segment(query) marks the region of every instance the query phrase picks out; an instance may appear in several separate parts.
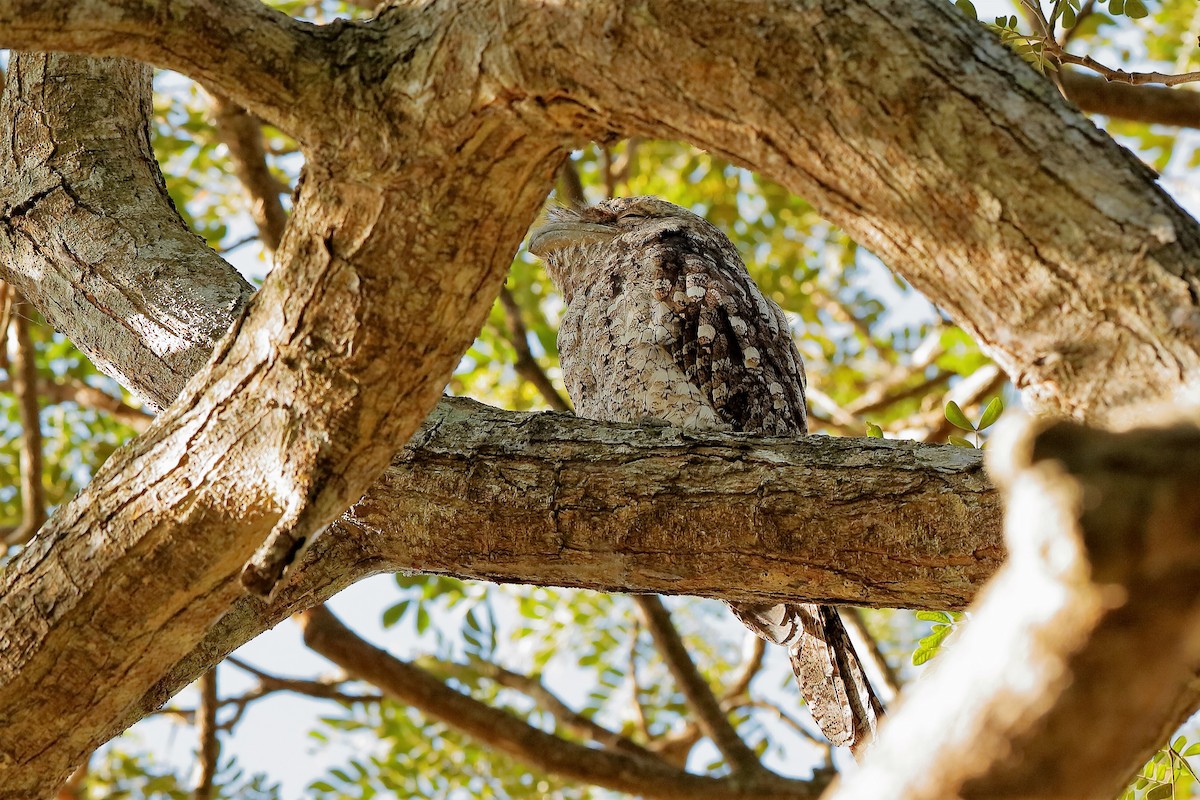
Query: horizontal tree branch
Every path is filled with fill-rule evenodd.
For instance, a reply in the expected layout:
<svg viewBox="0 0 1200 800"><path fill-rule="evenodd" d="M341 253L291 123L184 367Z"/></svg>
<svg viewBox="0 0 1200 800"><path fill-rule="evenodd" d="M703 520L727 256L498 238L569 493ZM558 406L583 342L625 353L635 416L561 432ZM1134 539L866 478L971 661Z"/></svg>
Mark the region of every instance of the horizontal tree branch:
<svg viewBox="0 0 1200 800"><path fill-rule="evenodd" d="M505 412L465 399L446 398L369 494L312 547L296 574L269 606L255 597L241 596L189 655L178 662L123 718L103 725L110 736L163 703L232 650L296 612L318 604L355 581L380 572L416 570L469 578L640 592L692 594L751 602L802 600L943 609L964 607L1003 560L998 496L982 472L978 450L886 440L809 437L797 441L600 423L562 414Z"/></svg>
<svg viewBox="0 0 1200 800"><path fill-rule="evenodd" d="M740 800L768 796L782 798L817 798L824 787L820 784L785 779L763 772L723 779L689 774L653 757L641 757L625 752L595 749L567 741L533 727L508 712L488 706L453 689L420 668L399 660L364 641L346 628L324 607L316 607L299 616L306 644L353 675L376 686L392 698L411 705L426 712L498 750L545 771L587 783L661 800Z"/></svg>
<svg viewBox="0 0 1200 800"><path fill-rule="evenodd" d="M1105 115L1113 118L1154 124L1200 128L1200 92L1190 90L1114 83L1101 77L1065 70L1060 73L1060 79L1069 99L1085 111Z"/></svg>
<svg viewBox="0 0 1200 800"><path fill-rule="evenodd" d="M819 437L772 439L593 422L558 413L520 414L492 409L466 399L445 399L371 492L351 508L346 518L373 532L374 555L398 566L465 577L643 593L688 594L752 602L805 601L943 609L964 607L1001 560L998 499L982 471L978 450L886 440Z"/></svg>

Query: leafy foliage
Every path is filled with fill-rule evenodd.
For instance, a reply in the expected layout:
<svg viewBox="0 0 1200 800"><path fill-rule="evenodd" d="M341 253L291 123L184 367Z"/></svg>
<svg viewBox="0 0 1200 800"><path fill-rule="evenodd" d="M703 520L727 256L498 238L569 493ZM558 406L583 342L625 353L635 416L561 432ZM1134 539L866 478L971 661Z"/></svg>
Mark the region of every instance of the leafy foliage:
<svg viewBox="0 0 1200 800"><path fill-rule="evenodd" d="M187 777L182 777L175 771L156 764L151 754L143 750L128 750L119 745L103 748L99 756L94 757L80 787L85 798L104 798L108 800L188 800L193 796ZM214 797L238 798L242 800L280 800L279 788L262 775L246 777L233 761L228 761L218 770L214 783Z"/></svg>
<svg viewBox="0 0 1200 800"><path fill-rule="evenodd" d="M921 638L916 649L912 654L911 661L914 666L920 666L928 662L938 654L949 636L954 633L965 619L965 615L961 612L944 612L920 611L915 614L917 620L933 623L929 634Z"/></svg>
<svg viewBox="0 0 1200 800"><path fill-rule="evenodd" d="M1195 797L1198 780L1196 773L1187 759L1200 754L1200 743L1189 743L1185 736L1179 735L1168 745L1156 753L1140 771L1132 784L1122 794L1118 800L1172 800L1176 798Z"/></svg>
<svg viewBox="0 0 1200 800"><path fill-rule="evenodd" d="M1000 397L994 397L983 410L977 422L972 423L956 402L952 400L948 402L945 408L945 418L956 428L974 434L976 439L974 443L960 436L954 435L948 436L948 440L952 445L974 448L983 446L980 435L982 431L990 427L998 420L1004 409L1004 403Z"/></svg>

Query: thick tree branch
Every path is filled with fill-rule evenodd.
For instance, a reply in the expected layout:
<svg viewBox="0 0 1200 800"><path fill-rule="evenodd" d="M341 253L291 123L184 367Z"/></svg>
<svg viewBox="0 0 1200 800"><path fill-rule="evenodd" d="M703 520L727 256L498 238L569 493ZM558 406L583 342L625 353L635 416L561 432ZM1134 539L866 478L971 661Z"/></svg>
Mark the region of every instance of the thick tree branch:
<svg viewBox="0 0 1200 800"><path fill-rule="evenodd" d="M351 508L348 519L375 532L376 556L420 570L469 577L649 593L690 594L745 601L798 600L909 607L961 608L1000 561L998 507L980 468L978 451L876 439L763 440L732 434L693 434L672 429L598 423L558 414L512 414L462 399L446 399L371 492Z"/></svg>
<svg viewBox="0 0 1200 800"><path fill-rule="evenodd" d="M328 112L329 82L325 65L334 55L335 36L322 36L319 28L294 19L256 0L174 0L168 7L158 0L5 0L0 3L0 46L21 50L131 57L188 75L299 138L332 120Z"/></svg>
<svg viewBox="0 0 1200 800"><path fill-rule="evenodd" d="M833 798L887 797L907 800L958 797L1098 798L1116 796L1129 777L1160 744L1165 727L1178 723L1179 697L1195 697L1200 653L1194 633L1200 620L1196 597L1200 578L1200 499L1194 489L1200 474L1200 429L1193 424L1118 434L1096 432L1067 423L1029 424L1008 443L993 442L993 453L1010 453L1011 463L997 467L1005 477L1010 512L1005 531L1012 555L976 603L972 621L930 674L906 694L859 771L833 794ZM1088 747L1077 745L1080 730L1089 731Z"/></svg>
<svg viewBox="0 0 1200 800"><path fill-rule="evenodd" d="M1060 79L1069 99L1086 112L1102 114L1114 118L1154 124L1200 128L1200 92L1186 90L1124 84L1111 82L1103 78L1065 70L1060 73Z"/></svg>
<svg viewBox="0 0 1200 800"><path fill-rule="evenodd" d="M520 87L543 101L564 130L685 139L780 180L867 246L946 311L987 349L1034 405L1101 422L1138 400L1173 398L1181 385L1200 383L1200 228L1155 183L1155 176L1065 102L1053 86L977 25L940 0L864 0L852 4L823 0L787 5L661 0L641 14L623 14L608 3L549 4L530 9L506 40L537 41L551 31L549 44L522 48Z"/></svg>
<svg viewBox="0 0 1200 800"><path fill-rule="evenodd" d="M733 772L751 775L765 770L757 756L740 737L718 702L716 695L695 666L667 610L659 598L653 595L635 595L634 598L658 651L705 734L719 750Z"/></svg>
<svg viewBox="0 0 1200 800"><path fill-rule="evenodd" d="M2 110L11 136L24 143L41 142L41 148L17 149L9 138L0 149L0 208L6 220L0 230L0 273L102 370L158 408L165 408L207 361L218 338L226 332L253 292L248 282L188 230L169 199L150 144L150 69L127 62L17 53L13 58Z"/></svg>
<svg viewBox="0 0 1200 800"><path fill-rule="evenodd" d="M652 798L690 800L772 797L787 798L816 798L824 787L819 784L782 779L765 772L733 779L717 779L685 773L658 760L610 750L593 749L567 741L534 728L506 711L495 709L458 692L421 669L397 659L362 640L343 626L325 607L316 607L299 616L306 644L353 675L376 686L390 697L414 706L489 745L539 769L572 779Z"/></svg>
<svg viewBox="0 0 1200 800"><path fill-rule="evenodd" d="M85 492L57 512L38 538L0 578L0 706L15 724L0 725L0 786L18 796L60 779L108 733L79 719L122 721L154 682L195 645L241 591L225 579L244 565L267 536L279 549L256 563L255 588L266 590L302 543L316 535L366 489L435 403L462 351L477 331L507 271L512 251L544 196L560 159L553 142L501 115L462 130L456 144L414 132L395 175L367 183L354 177L368 169L312 160L275 269L208 367L190 382L172 411L162 413L145 434L107 460ZM4 98L5 119L32 127L0 142L22 141L22 153L0 153L6 174L16 175L61 144L51 120L67 127L64 146L89 133L61 115L79 100L58 101L59 119L37 109L61 90L95 98L101 131L136 120L131 136L144 136L146 94L136 93L132 104L118 97L137 84L137 75L106 84L117 97L69 86L82 71L51 55L18 79L15 68ZM10 205L2 238L33 250L3 261L30 282L47 255L30 227L54 212L36 192L30 202ZM442 204L423 202L428 187L458 185L479 211L442 217ZM97 687L96 703L81 703L71 684L78 669ZM56 302L87 295L68 280ZM81 70L101 82L106 66L92 62ZM140 308L120 318L134 328L146 313ZM103 526L105 547L94 547L92 535ZM61 79L44 80L47 68L62 68ZM154 180L133 181L128 186L143 192ZM91 267L80 270L89 280L104 273ZM495 156L486 165L473 157L480 152ZM95 647L97 641L124 642L119 646ZM105 244L102 258L119 256ZM146 283L163 289L158 274ZM76 204L63 192L62 208Z"/></svg>

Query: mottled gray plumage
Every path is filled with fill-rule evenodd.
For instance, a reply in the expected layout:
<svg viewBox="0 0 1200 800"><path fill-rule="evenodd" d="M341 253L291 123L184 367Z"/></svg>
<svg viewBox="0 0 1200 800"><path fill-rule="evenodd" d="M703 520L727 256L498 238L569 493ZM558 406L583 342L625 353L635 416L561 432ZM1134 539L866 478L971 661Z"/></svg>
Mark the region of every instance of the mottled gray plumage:
<svg viewBox="0 0 1200 800"><path fill-rule="evenodd" d="M685 428L744 431L769 435L799 435L807 433L804 368L781 309L760 292L728 238L710 223L682 208L653 197L617 198L583 209L556 209L531 238L530 250L545 260L548 272L567 302L557 340L566 387L580 416L607 421L661 421ZM818 726L834 744L857 746L872 737L880 710L835 609L807 604L730 605L736 616L763 639L788 647L795 673Z"/></svg>

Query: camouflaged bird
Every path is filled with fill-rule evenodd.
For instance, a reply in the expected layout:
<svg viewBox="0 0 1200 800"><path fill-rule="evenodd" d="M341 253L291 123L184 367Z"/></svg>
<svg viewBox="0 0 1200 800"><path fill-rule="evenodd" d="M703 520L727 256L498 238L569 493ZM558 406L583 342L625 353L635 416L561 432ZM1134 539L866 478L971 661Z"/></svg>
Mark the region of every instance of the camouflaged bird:
<svg viewBox="0 0 1200 800"><path fill-rule="evenodd" d="M542 258L567 304L557 340L566 387L579 416L605 421L640 422L655 420L683 428L742 431L766 435L799 435L807 433L804 368L782 310L760 292L728 238L710 223L687 210L654 197L615 198L591 207L551 210L549 221L532 234L529 251ZM735 615L753 632L768 641L787 647L800 688L820 729L832 743L856 748L872 739L881 711L835 608L808 604L729 604Z"/></svg>

